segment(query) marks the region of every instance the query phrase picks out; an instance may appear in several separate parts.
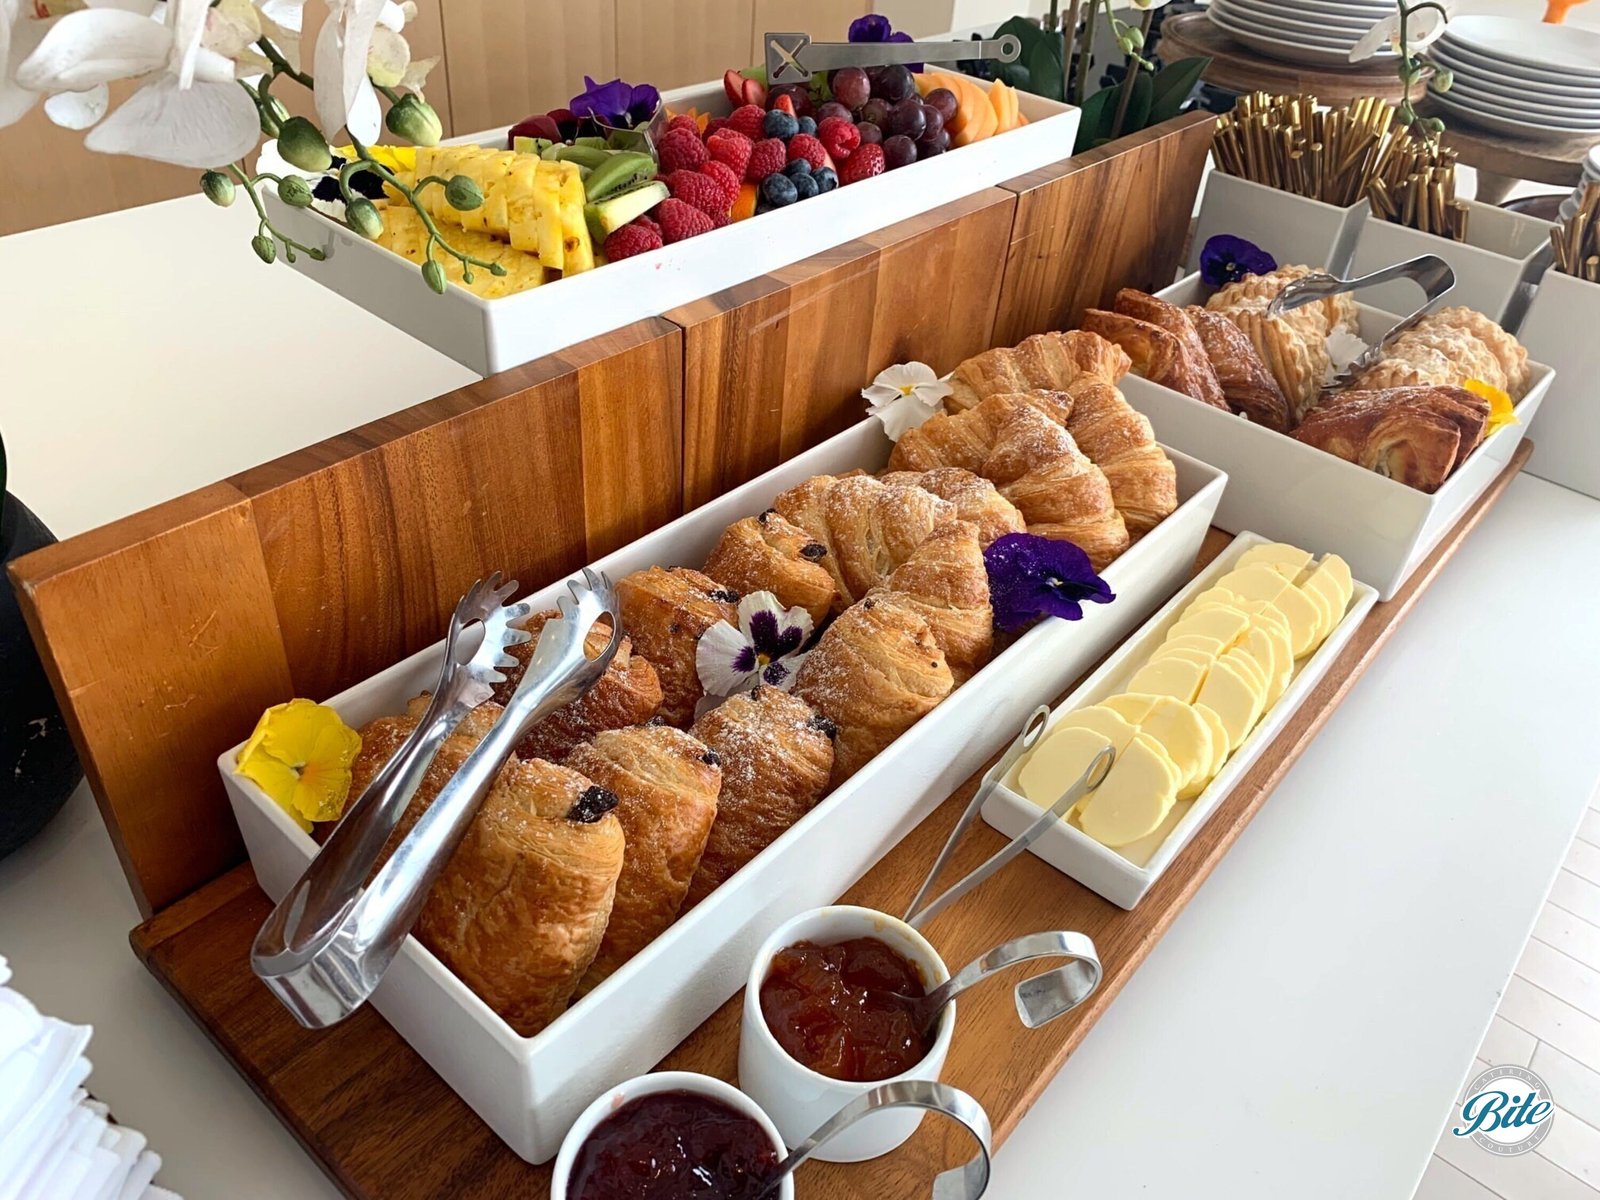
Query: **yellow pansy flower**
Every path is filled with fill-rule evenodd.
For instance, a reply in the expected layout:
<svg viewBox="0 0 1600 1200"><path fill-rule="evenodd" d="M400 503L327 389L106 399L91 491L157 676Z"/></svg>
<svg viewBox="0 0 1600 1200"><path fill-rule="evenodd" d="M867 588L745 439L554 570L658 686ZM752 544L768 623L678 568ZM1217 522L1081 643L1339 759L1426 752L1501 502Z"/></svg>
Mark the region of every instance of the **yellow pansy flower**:
<svg viewBox="0 0 1600 1200"><path fill-rule="evenodd" d="M1490 405L1490 412L1483 437L1488 437L1504 426L1521 423L1514 413L1514 405L1509 395L1503 390L1480 380L1474 379L1467 381L1464 386L1466 390L1489 401Z"/></svg>
<svg viewBox="0 0 1600 1200"><path fill-rule="evenodd" d="M373 160L398 174L415 172L416 151L414 146L371 145L367 149L368 155ZM348 161L353 161L357 156L353 146L339 147L335 152Z"/></svg>
<svg viewBox="0 0 1600 1200"><path fill-rule="evenodd" d="M235 771L250 779L290 814L308 832L313 822L335 821L342 813L352 784L351 767L362 745L359 734L347 726L333 709L303 698L267 708L238 756Z"/></svg>

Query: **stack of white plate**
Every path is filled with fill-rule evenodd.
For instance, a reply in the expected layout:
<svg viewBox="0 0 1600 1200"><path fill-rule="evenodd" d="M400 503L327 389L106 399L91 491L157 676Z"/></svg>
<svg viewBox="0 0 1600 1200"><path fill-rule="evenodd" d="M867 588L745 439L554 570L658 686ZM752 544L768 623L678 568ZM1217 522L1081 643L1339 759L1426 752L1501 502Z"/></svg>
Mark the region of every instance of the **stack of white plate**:
<svg viewBox="0 0 1600 1200"><path fill-rule="evenodd" d="M1349 65L1351 50L1374 25L1395 13L1394 0L1211 0L1208 12L1210 20L1233 39L1263 55L1289 62L1312 65ZM1383 55L1392 55L1393 51L1385 47Z"/></svg>
<svg viewBox="0 0 1600 1200"><path fill-rule="evenodd" d="M1429 53L1436 64L1454 72L1454 87L1434 97L1441 107L1464 121L1509 136L1551 139L1586 133L1600 134L1600 33L1580 27L1493 16L1470 16L1453 19Z"/></svg>
<svg viewBox="0 0 1600 1200"><path fill-rule="evenodd" d="M1570 221L1578 210L1587 187L1592 183L1600 183L1600 144L1590 150L1583 163L1583 178L1571 196L1562 204L1559 214L1561 222Z"/></svg>

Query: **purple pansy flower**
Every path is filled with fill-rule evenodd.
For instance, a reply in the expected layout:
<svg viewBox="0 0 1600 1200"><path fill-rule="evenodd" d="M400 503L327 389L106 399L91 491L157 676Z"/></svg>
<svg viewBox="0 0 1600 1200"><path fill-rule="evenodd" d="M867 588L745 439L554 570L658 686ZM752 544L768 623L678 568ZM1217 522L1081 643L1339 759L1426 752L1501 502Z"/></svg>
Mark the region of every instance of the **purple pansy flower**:
<svg viewBox="0 0 1600 1200"><path fill-rule="evenodd" d="M785 608L774 594L764 591L747 594L739 603L737 627L723 620L709 628L701 635L696 648L697 673L704 689L709 696L729 696L763 683L787 692L805 656L803 652L812 631L812 620L804 608Z"/></svg>
<svg viewBox="0 0 1600 1200"><path fill-rule="evenodd" d="M661 101L656 87L648 84L630 85L619 78L604 84L596 84L592 78L584 76L586 90L571 100L569 107L574 116L581 118L587 117L614 127L631 128L647 123L654 114Z"/></svg>
<svg viewBox="0 0 1600 1200"><path fill-rule="evenodd" d="M1012 633L1047 615L1072 620L1082 619L1081 602L1109 603L1116 598L1105 582L1096 574L1086 553L1075 544L1025 533L1012 533L995 540L984 553L996 628Z"/></svg>
<svg viewBox="0 0 1600 1200"><path fill-rule="evenodd" d="M889 20L880 14L867 14L852 21L849 27L847 41L854 43L902 42L911 42L915 40L908 33L893 31ZM925 68L923 63L907 64L912 73L920 73Z"/></svg>
<svg viewBox="0 0 1600 1200"><path fill-rule="evenodd" d="M1220 287L1240 280L1248 275L1264 275L1276 270L1278 265L1273 256L1247 240L1236 236L1223 234L1211 237L1202 249L1199 262L1203 281L1213 287Z"/></svg>

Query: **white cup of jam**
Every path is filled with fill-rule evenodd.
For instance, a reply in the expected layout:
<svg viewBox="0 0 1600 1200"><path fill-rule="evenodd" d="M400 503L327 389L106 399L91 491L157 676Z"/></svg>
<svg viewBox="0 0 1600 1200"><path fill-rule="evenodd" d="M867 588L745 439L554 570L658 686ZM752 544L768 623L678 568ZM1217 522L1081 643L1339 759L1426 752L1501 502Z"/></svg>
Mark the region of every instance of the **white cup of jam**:
<svg viewBox="0 0 1600 1200"><path fill-rule="evenodd" d="M786 1144L796 1146L851 1101L884 1083L916 1079L937 1081L948 1053L956 1018L954 1001L944 1008L933 1030L924 1037L889 998L890 993L920 995L949 980L948 967L926 939L903 921L869 908L838 905L808 911L783 924L762 944L751 967L744 996L738 1074L741 1088L769 1114ZM870 1113L819 1148L813 1157L834 1162L860 1162L888 1153L912 1136L925 1114L915 1109ZM863 989L873 997L869 1004L854 1008L843 1039L824 1049L817 1021L839 1011L826 997L859 999Z"/></svg>
<svg viewBox="0 0 1600 1200"><path fill-rule="evenodd" d="M705 1182L685 1178L681 1193L660 1176L682 1167L699 1168L728 1185L721 1194L740 1199L760 1192L759 1179L744 1172L745 1165L756 1161L771 1169L788 1155L778 1127L753 1099L723 1080L691 1072L668 1071L637 1076L605 1092L582 1112L563 1140L553 1168L550 1200L637 1200L638 1196L705 1195ZM633 1172L652 1159L657 1165L653 1192ZM787 1175L770 1200L794 1200L793 1174Z"/></svg>

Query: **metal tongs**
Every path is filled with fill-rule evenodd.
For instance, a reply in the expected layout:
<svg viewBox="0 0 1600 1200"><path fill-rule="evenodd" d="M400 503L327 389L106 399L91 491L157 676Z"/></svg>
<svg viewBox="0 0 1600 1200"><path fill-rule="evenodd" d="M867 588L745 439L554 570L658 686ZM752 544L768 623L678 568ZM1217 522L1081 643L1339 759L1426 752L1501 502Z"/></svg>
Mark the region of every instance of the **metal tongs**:
<svg viewBox="0 0 1600 1200"><path fill-rule="evenodd" d="M1359 374L1379 361L1386 347L1437 307L1439 303L1454 287L1456 278L1452 268L1441 258L1430 253L1352 280L1344 280L1327 273L1312 273L1287 285L1267 306L1267 318L1277 318L1302 307L1330 297L1401 279L1409 279L1421 286L1426 295L1423 304L1388 330L1380 339L1337 375L1327 386L1338 387L1351 383Z"/></svg>
<svg viewBox="0 0 1600 1200"><path fill-rule="evenodd" d="M528 603L502 604L517 583L501 584L499 573L475 584L457 606L447 635L444 661L430 704L419 725L351 807L300 879L291 887L258 932L251 953L252 969L305 1027L321 1029L352 1014L373 993L416 920L432 886L462 838L506 759L534 722L582 695L606 671L621 639L621 623L614 591L607 577L584 570L582 583L568 581L573 597L558 600L559 617L546 622L527 669L499 718L368 884L368 876L439 749L469 711L488 698L494 684L505 679L497 668L514 666L506 647L528 641L531 635L513 626L533 614ZM610 622L611 638L602 653L591 659L585 652L587 634L602 617ZM483 639L468 652L472 625L482 625Z"/></svg>
<svg viewBox="0 0 1600 1200"><path fill-rule="evenodd" d="M1020 835L929 903L923 901L952 856L957 845L974 822L988 798L1024 754L1038 744L1045 733L1050 714L1049 706L1040 706L1029 716L1017 738L981 783L908 908L904 920L916 929L986 880L1027 849L1083 797L1103 783L1115 760L1115 751L1108 745L1095 757L1076 781Z"/></svg>
<svg viewBox="0 0 1600 1200"><path fill-rule="evenodd" d="M812 42L808 34L791 32L767 32L763 38L768 85L807 82L812 75L850 66L871 67L925 63L951 63L964 60L991 59L1007 63L1016 61L1021 51L1021 40L1013 33L986 40L827 43Z"/></svg>

